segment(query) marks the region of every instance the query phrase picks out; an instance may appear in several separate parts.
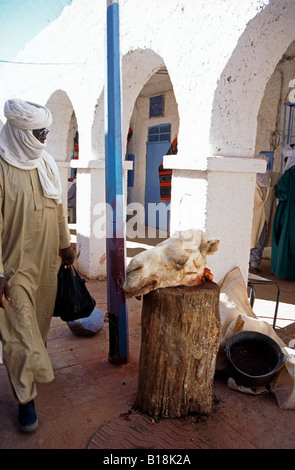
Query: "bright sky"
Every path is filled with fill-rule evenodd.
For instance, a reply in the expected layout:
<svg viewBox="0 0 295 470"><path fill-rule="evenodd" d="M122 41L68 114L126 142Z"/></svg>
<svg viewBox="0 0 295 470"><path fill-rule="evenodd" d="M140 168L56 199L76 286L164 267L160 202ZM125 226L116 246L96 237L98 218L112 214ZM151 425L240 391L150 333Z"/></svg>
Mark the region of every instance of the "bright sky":
<svg viewBox="0 0 295 470"><path fill-rule="evenodd" d="M73 0L0 0L0 66L2 61L6 61L13 60L17 54L25 45L29 41L61 14L65 6L70 5Z"/></svg>

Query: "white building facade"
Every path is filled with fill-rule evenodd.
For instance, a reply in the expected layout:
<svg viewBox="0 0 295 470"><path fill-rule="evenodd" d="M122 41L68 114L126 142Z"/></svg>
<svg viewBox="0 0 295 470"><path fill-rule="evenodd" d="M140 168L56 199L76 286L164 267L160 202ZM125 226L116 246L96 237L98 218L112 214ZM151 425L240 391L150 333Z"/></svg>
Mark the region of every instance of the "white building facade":
<svg viewBox="0 0 295 470"><path fill-rule="evenodd" d="M178 154L164 156L164 166L172 170L170 217L170 233L180 229L201 228L211 238L220 238L220 249L207 261L216 282L238 265L247 280L255 180L257 173L265 170L265 163L252 157L262 150L269 150L268 132L283 127L276 111L289 90L289 79L295 78L295 65L292 54L295 37L295 0L209 0L120 0L120 33L122 64L122 126L126 191L126 202L144 207L147 201L148 144L155 142L153 133L159 133L158 149L161 143L165 155L172 141L177 137ZM16 97L48 106L54 116L48 140L48 150L58 163L63 184L65 210L70 166L77 168L77 264L81 273L90 278L104 277L106 272L105 256L106 250L103 228L103 208L105 200L105 122L104 96L106 55L106 0L73 0L60 17L44 30L20 52L13 63L4 67L1 72L0 118L4 123L3 108L6 99ZM72 160L74 135L79 132L79 160ZM158 96L162 108L151 115L151 103L157 103ZM289 60L281 62L287 51L292 51ZM280 153L277 149L275 165L279 166ZM168 134L167 140L162 140L162 134Z"/></svg>

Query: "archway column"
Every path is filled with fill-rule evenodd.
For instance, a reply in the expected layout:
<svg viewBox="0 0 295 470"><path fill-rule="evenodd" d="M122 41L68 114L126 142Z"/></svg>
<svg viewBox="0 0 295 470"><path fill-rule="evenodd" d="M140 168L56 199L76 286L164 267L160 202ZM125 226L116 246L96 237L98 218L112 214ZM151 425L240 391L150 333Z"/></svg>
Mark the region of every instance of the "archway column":
<svg viewBox="0 0 295 470"><path fill-rule="evenodd" d="M77 243L76 247L77 261L77 267L80 273L91 279L104 279L106 276L106 236L111 234L106 234L106 226L105 179L105 160L92 160L87 163L76 160L71 160L71 166L77 169L76 218L76 227ZM127 180L127 170L132 168L132 162L124 161L124 179Z"/></svg>
<svg viewBox="0 0 295 470"><path fill-rule="evenodd" d="M256 173L265 171L265 161L247 157L208 157L205 165L206 169L200 169L197 164L190 160L185 160L181 155L164 157L164 166L173 169L172 184L171 211L170 230L171 234L178 230L194 228L203 230L211 238L216 238L220 240L220 246L218 252L207 258L207 264L217 282L238 265L246 282L247 281L254 197Z"/></svg>

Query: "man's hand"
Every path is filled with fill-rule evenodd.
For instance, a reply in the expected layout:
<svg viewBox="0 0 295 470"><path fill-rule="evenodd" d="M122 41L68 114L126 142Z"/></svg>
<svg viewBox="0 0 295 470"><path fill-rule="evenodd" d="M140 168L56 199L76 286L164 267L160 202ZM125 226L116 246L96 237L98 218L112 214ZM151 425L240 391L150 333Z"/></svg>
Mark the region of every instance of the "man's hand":
<svg viewBox="0 0 295 470"><path fill-rule="evenodd" d="M0 277L0 307L5 308L5 305L3 299L3 295L7 301L10 301L10 289L7 281L5 277Z"/></svg>
<svg viewBox="0 0 295 470"><path fill-rule="evenodd" d="M69 247L62 249L59 250L59 254L62 260L62 263L68 265L69 265L73 264L75 257L73 250Z"/></svg>

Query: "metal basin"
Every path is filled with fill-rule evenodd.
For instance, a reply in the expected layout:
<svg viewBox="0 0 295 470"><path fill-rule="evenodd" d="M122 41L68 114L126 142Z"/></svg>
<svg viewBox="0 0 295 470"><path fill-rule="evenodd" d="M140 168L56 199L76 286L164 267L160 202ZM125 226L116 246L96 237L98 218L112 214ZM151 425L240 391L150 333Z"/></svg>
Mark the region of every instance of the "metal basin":
<svg viewBox="0 0 295 470"><path fill-rule="evenodd" d="M242 331L235 334L228 339L226 346L225 351L233 376L239 384L250 387L255 387L268 384L280 370L283 364L284 359L284 355L279 345L271 337L255 331Z"/></svg>

